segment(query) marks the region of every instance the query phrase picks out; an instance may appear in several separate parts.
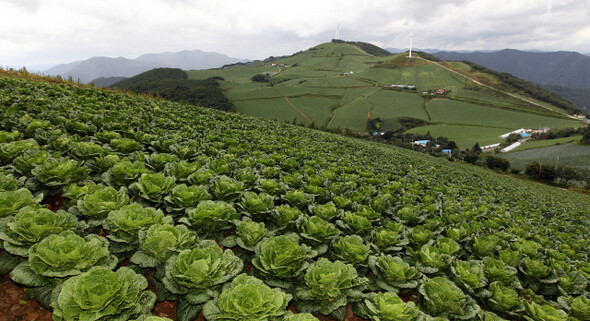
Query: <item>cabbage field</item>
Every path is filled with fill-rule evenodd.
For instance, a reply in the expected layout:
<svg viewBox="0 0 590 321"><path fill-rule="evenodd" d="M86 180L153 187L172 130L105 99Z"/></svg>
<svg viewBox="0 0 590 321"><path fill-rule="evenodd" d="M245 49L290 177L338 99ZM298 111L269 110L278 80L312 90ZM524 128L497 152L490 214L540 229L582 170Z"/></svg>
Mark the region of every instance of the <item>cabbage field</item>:
<svg viewBox="0 0 590 321"><path fill-rule="evenodd" d="M490 171L392 147L265 120L157 100L99 90L0 76L0 274L6 274L52 312L54 320L164 320L151 314L155 303L161 301L176 302L176 320L327 320L441 320L590 320L590 260L590 197L494 174Z"/></svg>

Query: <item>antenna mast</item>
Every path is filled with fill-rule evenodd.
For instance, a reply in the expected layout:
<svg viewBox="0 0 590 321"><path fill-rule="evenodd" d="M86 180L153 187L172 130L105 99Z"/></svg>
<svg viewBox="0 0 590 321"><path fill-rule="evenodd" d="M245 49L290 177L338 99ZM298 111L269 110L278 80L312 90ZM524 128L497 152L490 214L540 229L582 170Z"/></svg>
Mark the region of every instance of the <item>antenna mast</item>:
<svg viewBox="0 0 590 321"><path fill-rule="evenodd" d="M407 57L412 58L412 46L413 38L413 34L410 33L410 41L409 52L409 56Z"/></svg>

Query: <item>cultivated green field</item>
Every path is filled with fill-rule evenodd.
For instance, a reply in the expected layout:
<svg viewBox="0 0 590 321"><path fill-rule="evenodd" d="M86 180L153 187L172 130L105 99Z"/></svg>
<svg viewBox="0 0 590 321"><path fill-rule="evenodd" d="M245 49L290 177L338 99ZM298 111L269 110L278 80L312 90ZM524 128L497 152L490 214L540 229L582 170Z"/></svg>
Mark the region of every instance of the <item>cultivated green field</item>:
<svg viewBox="0 0 590 321"><path fill-rule="evenodd" d="M464 125L451 125L441 124L439 125L432 125L415 128L408 131L409 133L422 134L430 133L432 136L437 137L441 136L446 137L451 137L456 143L458 147L462 149L466 148L470 148L477 143L481 146L493 144L501 142L501 138L497 137L507 132L506 129L492 127L488 127Z"/></svg>
<svg viewBox="0 0 590 321"><path fill-rule="evenodd" d="M361 131L364 127L368 118L368 114L372 107L370 103L363 97L358 97L349 103L337 109L332 120L329 125L330 128L347 128L358 131Z"/></svg>
<svg viewBox="0 0 590 321"><path fill-rule="evenodd" d="M321 97L295 97L293 98L289 98L289 100L294 106L302 112L309 118L315 121L317 125L326 125L332 113L332 108L338 104L338 100L337 99Z"/></svg>
<svg viewBox="0 0 590 321"><path fill-rule="evenodd" d="M590 146L581 146L570 144L557 145L548 147L531 149L501 154L502 157L507 159L511 162L511 167L522 170L524 169L526 165L535 161L544 164L555 166L559 161L559 165L584 170L590 170Z"/></svg>
<svg viewBox="0 0 590 321"><path fill-rule="evenodd" d="M179 321L263 320L282 321L410 320L414 321L465 320L587 321L590 317L590 256L589 196L497 174L489 170L375 142L356 139L269 120L65 83L48 83L4 76L0 70L0 249L0 274L3 288L10 285L45 307L41 320L165 320L154 316L167 316ZM371 110L369 100L359 96L341 108L352 110L338 117ZM281 106L286 116L291 98L268 98L264 107ZM4 309L1 320L23 320L12 316L12 309ZM361 115L348 123L340 117L343 126L357 127ZM306 97L293 101L301 106L314 105ZM337 101L321 100L317 103L325 105ZM25 299L11 304L25 305Z"/></svg>
<svg viewBox="0 0 590 321"><path fill-rule="evenodd" d="M577 136L565 137L559 138L546 140L528 141L520 146L513 150L513 152L531 149L541 148L570 143L575 143L579 141L582 137L581 135L575 135Z"/></svg>
<svg viewBox="0 0 590 321"><path fill-rule="evenodd" d="M463 79L434 64L424 64L421 65L398 69L385 69L379 68L373 69L369 69L358 75L360 77L372 80L383 86L391 84L415 85L419 91L443 89L452 91L464 87L466 81Z"/></svg>
<svg viewBox="0 0 590 321"><path fill-rule="evenodd" d="M427 108L433 122L437 122L449 124L458 124L479 125L489 127L498 127L507 129L548 127L553 128L575 127L579 126L580 122L575 120L547 117L494 108L480 106L472 104L450 100L433 100L428 103Z"/></svg>
<svg viewBox="0 0 590 321"><path fill-rule="evenodd" d="M380 91L380 87L362 87L360 88L354 87L350 88L348 88L345 93L342 97L340 103L342 105L344 105L359 97L368 97Z"/></svg>
<svg viewBox="0 0 590 321"><path fill-rule="evenodd" d="M295 118L298 123L308 123L308 120L304 116L299 113L289 104L285 98L271 98L273 99L257 100L242 100L234 103L237 109L241 113L262 118L279 120L292 122Z"/></svg>

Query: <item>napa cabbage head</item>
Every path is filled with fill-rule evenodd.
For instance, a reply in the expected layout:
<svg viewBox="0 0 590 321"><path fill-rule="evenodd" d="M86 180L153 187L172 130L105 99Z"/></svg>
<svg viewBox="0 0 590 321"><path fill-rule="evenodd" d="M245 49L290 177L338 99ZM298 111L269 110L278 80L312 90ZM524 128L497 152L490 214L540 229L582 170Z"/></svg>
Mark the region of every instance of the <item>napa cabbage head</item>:
<svg viewBox="0 0 590 321"><path fill-rule="evenodd" d="M167 211L171 213L183 213L187 208L196 207L201 201L213 199L207 190L206 186L198 185L194 185L188 186L184 184L177 185L171 190L170 195L164 197L165 202Z"/></svg>
<svg viewBox="0 0 590 321"><path fill-rule="evenodd" d="M299 299L296 303L299 312L317 313L319 312L325 315L329 315L338 309L344 307L350 302L359 301L362 296L362 292L366 287L367 279L359 276L353 265L337 261L332 262L325 258L321 258L309 266L304 277L305 285L297 288L296 294Z"/></svg>
<svg viewBox="0 0 590 321"><path fill-rule="evenodd" d="M130 190L144 199L157 203L162 203L165 196L169 194L172 189L175 185L176 179L174 176L167 176L162 173L157 173L151 174L145 173L140 176L137 182L130 185Z"/></svg>
<svg viewBox="0 0 590 321"><path fill-rule="evenodd" d="M268 215L274 206L274 200L272 196L268 194L264 193L257 194L253 192L245 192L242 196L240 203L238 205L246 215L254 217L264 216Z"/></svg>
<svg viewBox="0 0 590 321"><path fill-rule="evenodd" d="M406 303L394 293L390 292L371 293L364 301L364 306L359 309L358 313L362 316L371 320L386 321L408 321L419 320L421 315L420 311L413 302L410 301Z"/></svg>
<svg viewBox="0 0 590 321"><path fill-rule="evenodd" d="M61 158L48 158L41 164L34 167L31 171L34 179L33 179L27 183L30 188L37 191L41 191L49 195L54 195L60 192L63 186L81 181L87 176L88 169L80 164L76 160Z"/></svg>
<svg viewBox="0 0 590 321"><path fill-rule="evenodd" d="M250 251L254 251L257 244L265 238L269 236L269 232L264 222L258 222L252 221L248 219L244 219L240 221L236 221L236 227L235 231L236 239L236 243L242 248Z"/></svg>
<svg viewBox="0 0 590 321"><path fill-rule="evenodd" d="M281 279L290 279L299 276L309 265L308 261L317 254L304 244L299 244L299 237L295 234L290 234L286 235L274 236L263 241L257 249L256 254L252 261L254 267L264 274Z"/></svg>
<svg viewBox="0 0 590 321"><path fill-rule="evenodd" d="M318 245L325 244L339 235L339 230L332 224L316 216L313 216L308 219L299 222L298 228L300 236L304 238L306 242L312 245Z"/></svg>
<svg viewBox="0 0 590 321"><path fill-rule="evenodd" d="M479 306L457 286L445 277L438 276L427 280L418 288L421 295L420 301L424 307L432 316L443 317L466 320L475 317L480 310Z"/></svg>
<svg viewBox="0 0 590 321"><path fill-rule="evenodd" d="M568 316L566 312L562 310L556 308L550 305L546 304L541 305L534 302L525 301L526 315L532 320L537 320L560 321L564 321L568 320Z"/></svg>
<svg viewBox="0 0 590 321"><path fill-rule="evenodd" d="M163 283L167 290L173 293L184 295L185 298L189 303L194 305L201 304L213 297L217 295L214 291L241 272L243 268L243 262L229 249L224 251L217 245L215 241L205 240L200 242L197 246L191 249L187 249L177 254L173 254L166 263L166 269Z"/></svg>
<svg viewBox="0 0 590 321"><path fill-rule="evenodd" d="M222 320L261 321L281 321L287 313L287 306L292 296L276 288L271 288L264 284L264 282L252 276L241 274L233 280L229 286L223 290L221 294L216 298L206 303L203 309L203 314L206 320L213 321Z"/></svg>
<svg viewBox="0 0 590 321"><path fill-rule="evenodd" d="M51 305L53 309L53 317L55 321L76 320L127 320L144 315L150 314L156 299L156 295L146 289L148 285L147 280L141 275L126 267L121 267L115 272L103 267L94 267L84 273L70 278L56 288L53 293Z"/></svg>
<svg viewBox="0 0 590 321"><path fill-rule="evenodd" d="M397 292L401 289L406 288L416 288L418 284L417 279L422 275L416 268L405 261L401 257L388 255L383 255L381 256L371 256L369 259L369 265L375 276L375 283L380 288L392 292Z"/></svg>
<svg viewBox="0 0 590 321"><path fill-rule="evenodd" d="M117 263L116 257L110 254L108 247L110 243L105 238L94 234L89 234L84 237L80 236L69 230L60 233L50 235L31 247L29 250L29 266L36 274L48 277L56 277L61 278L80 274L88 270L94 266L103 266L113 270Z"/></svg>
<svg viewBox="0 0 590 321"><path fill-rule="evenodd" d="M111 211L117 210L131 202L127 193L127 189L125 187L121 187L118 191L114 188L109 186L110 187L101 188L86 194L80 199L77 202L77 206L76 208L80 214L94 220L101 220L106 218Z"/></svg>
<svg viewBox="0 0 590 321"><path fill-rule="evenodd" d="M155 223L147 228L141 229L138 234L139 244L139 250L136 251L131 258L131 262L137 264L142 267L156 267L164 265L168 258L175 253L180 252L193 246L197 243L198 239L196 233L188 230L188 226L182 225L174 226L170 224Z"/></svg>
<svg viewBox="0 0 590 321"><path fill-rule="evenodd" d="M144 207L136 203L132 203L134 204L126 205L117 210L110 212L104 221L103 226L109 233L108 238L116 242L130 245L137 242L138 238L138 234L141 229L145 228L157 223L172 223L172 218L164 215L163 211L150 207Z"/></svg>
<svg viewBox="0 0 590 321"><path fill-rule="evenodd" d="M144 163L138 160L133 162L126 158L119 161L113 165L107 172L103 173L101 177L104 182L109 185L114 187L127 186L139 178L143 174L148 172L148 169L146 168Z"/></svg>
<svg viewBox="0 0 590 321"><path fill-rule="evenodd" d="M454 276L454 281L464 289L472 294L474 290L484 287L487 283L487 279L485 277L483 266L480 261L473 260L465 261L460 260L456 260L451 266L451 272Z"/></svg>
<svg viewBox="0 0 590 321"><path fill-rule="evenodd" d="M42 194L35 196L27 189L23 188L16 190L4 191L0 191L0 218L5 217L16 214L21 208L28 206L35 207L41 202L43 198Z"/></svg>
<svg viewBox="0 0 590 321"><path fill-rule="evenodd" d="M356 235L349 235L340 238L333 242L332 247L332 254L336 259L352 264L356 266L366 266L366 262L371 252L370 246L362 241L364 240L360 236Z"/></svg>
<svg viewBox="0 0 590 321"><path fill-rule="evenodd" d="M514 314L512 313L521 312L524 310L524 306L518 294L515 290L505 286L500 282L497 281L490 284L489 289L493 294L488 300L489 305L492 310L500 312Z"/></svg>
<svg viewBox="0 0 590 321"><path fill-rule="evenodd" d="M233 221L239 219L240 215L231 204L223 201L218 201L206 200L201 202L194 208L187 209L186 213L186 217L182 217L179 222L186 224L194 228L198 231L204 234L213 231L225 230L233 227L234 225Z"/></svg>
<svg viewBox="0 0 590 321"><path fill-rule="evenodd" d="M60 210L54 212L46 208L35 208L27 206L20 209L16 215L9 217L6 224L0 227L0 240L4 240L4 246L5 250L12 254L20 256L27 257L29 253L29 248L34 244L40 241L44 238L52 234L57 234L67 230L74 230L84 228L84 224L79 224L76 218L73 214Z"/></svg>

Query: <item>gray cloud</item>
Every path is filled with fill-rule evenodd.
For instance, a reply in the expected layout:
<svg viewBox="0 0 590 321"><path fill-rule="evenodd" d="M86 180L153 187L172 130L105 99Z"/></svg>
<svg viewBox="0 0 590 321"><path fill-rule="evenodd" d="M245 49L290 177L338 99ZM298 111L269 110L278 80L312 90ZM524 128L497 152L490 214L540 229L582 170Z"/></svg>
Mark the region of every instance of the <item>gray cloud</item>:
<svg viewBox="0 0 590 321"><path fill-rule="evenodd" d="M341 39L372 42L385 47L407 48L409 33L413 33L415 46L423 48L436 48L448 50L469 49L497 49L508 48L525 49L590 51L590 27L587 22L590 12L585 0L522 0L517 1L507 0L378 0L372 1L350 0L303 0L287 3L267 0L245 1L236 0L214 1L179 0L169 1L159 0L126 1L116 0L88 1L64 0L4 0L0 5L0 65L54 64L73 61L101 55L135 57L145 53L194 49L220 52L239 58L262 58L293 53L331 39L339 23Z"/></svg>

